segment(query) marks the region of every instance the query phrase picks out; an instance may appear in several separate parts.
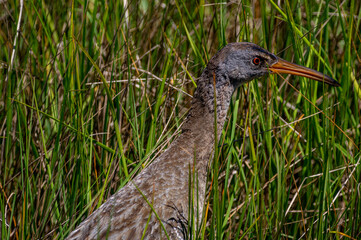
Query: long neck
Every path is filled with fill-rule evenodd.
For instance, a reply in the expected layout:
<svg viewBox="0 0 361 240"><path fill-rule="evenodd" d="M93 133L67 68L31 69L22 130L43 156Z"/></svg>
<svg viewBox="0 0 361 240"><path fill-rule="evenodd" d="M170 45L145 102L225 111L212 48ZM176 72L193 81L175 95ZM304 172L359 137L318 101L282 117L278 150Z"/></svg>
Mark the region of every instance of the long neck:
<svg viewBox="0 0 361 240"><path fill-rule="evenodd" d="M198 87L194 95L191 108L183 126L181 134L162 155L157 158L141 175L140 179L147 177L147 186L153 181L157 183L158 191L162 194L157 197L165 198L174 204L178 202L177 208L182 209L187 213L189 198L184 197L189 195L189 186L193 185L195 188L193 193L197 193L196 200L197 198L199 208L197 213L201 214L203 206L206 188L207 176L207 168L213 156L214 146L218 145L215 141L215 136L219 139L226 117L234 87L231 85L229 80L221 76L216 78L216 93L214 92L213 77L207 77L208 72L206 68L198 82ZM217 129L215 129L215 108L216 114ZM197 181L195 185L189 183L190 176L192 182ZM177 191L169 191L170 186ZM157 172L156 177L150 173ZM216 94L216 104L213 100ZM190 168L192 172L189 172Z"/></svg>
<svg viewBox="0 0 361 240"><path fill-rule="evenodd" d="M198 177L206 181L207 168L209 161L213 156L213 152L215 144L215 115L214 110L216 105L216 116L217 128L216 132L218 141L225 122L231 98L234 88L227 79L223 79L223 76L217 76L217 78L205 70L198 82L198 88L197 88L192 102L192 106L182 129L184 137L188 139L192 139L191 143L189 147L193 147L193 152L196 157L196 166L198 173ZM214 91L214 80L216 80L216 91ZM214 100L215 94L217 100L215 104Z"/></svg>

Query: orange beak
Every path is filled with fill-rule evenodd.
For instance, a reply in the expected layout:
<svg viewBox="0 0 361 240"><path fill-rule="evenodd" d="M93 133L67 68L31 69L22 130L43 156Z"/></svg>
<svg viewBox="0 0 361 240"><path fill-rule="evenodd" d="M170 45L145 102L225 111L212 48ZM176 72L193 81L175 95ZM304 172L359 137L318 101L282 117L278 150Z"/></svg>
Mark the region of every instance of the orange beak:
<svg viewBox="0 0 361 240"><path fill-rule="evenodd" d="M305 77L321 82L323 82L332 86L334 86L339 87L340 85L337 81L330 77L312 69L292 63L279 58L277 62L270 66L269 69L273 73L283 73L301 76Z"/></svg>

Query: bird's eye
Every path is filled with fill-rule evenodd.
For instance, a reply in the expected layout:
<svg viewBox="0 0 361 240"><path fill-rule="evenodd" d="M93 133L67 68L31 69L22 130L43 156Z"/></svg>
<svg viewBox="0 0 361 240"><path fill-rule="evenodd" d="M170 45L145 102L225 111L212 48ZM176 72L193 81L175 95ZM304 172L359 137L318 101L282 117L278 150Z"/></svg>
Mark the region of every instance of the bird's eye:
<svg viewBox="0 0 361 240"><path fill-rule="evenodd" d="M255 57L252 62L254 63L252 64L259 65L261 61L262 60L258 57Z"/></svg>

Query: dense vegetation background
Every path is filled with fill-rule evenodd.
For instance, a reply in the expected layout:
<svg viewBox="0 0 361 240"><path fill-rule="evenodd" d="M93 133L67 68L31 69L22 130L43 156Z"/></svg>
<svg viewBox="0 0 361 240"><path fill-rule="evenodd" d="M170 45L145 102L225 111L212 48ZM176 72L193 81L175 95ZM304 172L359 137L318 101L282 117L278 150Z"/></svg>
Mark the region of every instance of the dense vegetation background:
<svg viewBox="0 0 361 240"><path fill-rule="evenodd" d="M198 77L212 55L228 42L241 41L254 42L287 60L316 69L337 79L343 86L334 88L299 77L273 75L242 86L235 94L214 162L219 168L210 167L209 180L213 185L208 189L205 215L206 223L193 239L361 239L361 210L360 121L361 99L360 79L361 27L361 2L354 0L313 0L307 1L243 0L226 2L173 0L159 1L109 1L103 0L53 1L26 0L21 11L20 1L2 0L0 7L0 239L62 239L89 214L138 173L167 147L177 135L190 103Z"/></svg>

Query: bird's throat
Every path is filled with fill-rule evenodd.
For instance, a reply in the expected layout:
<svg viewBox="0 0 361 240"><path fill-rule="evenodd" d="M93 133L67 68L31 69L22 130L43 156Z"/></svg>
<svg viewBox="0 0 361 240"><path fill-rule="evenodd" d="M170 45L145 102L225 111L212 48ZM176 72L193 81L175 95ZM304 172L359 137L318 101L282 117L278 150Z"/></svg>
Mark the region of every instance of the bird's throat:
<svg viewBox="0 0 361 240"><path fill-rule="evenodd" d="M191 139L188 146L192 148L194 153L199 178L204 175L204 182L206 179L207 167L213 156L214 147L219 144L214 141L219 141L220 137L226 118L232 94L234 90L233 86L229 84L218 85L215 92L213 86L209 84L208 87L197 87L192 103L192 106L186 119L182 129L186 139ZM193 164L193 160L191 160L190 164Z"/></svg>

